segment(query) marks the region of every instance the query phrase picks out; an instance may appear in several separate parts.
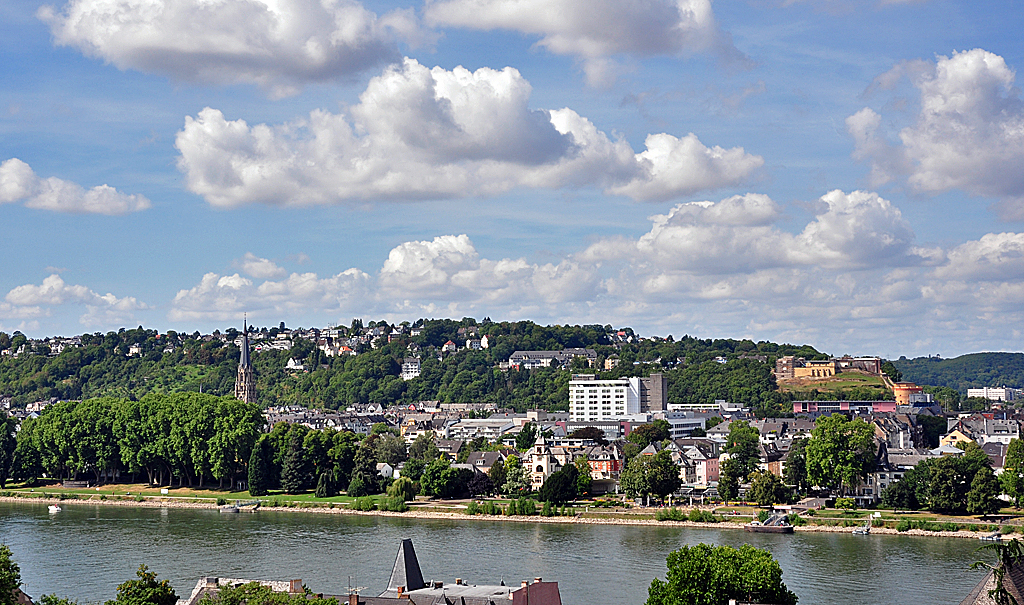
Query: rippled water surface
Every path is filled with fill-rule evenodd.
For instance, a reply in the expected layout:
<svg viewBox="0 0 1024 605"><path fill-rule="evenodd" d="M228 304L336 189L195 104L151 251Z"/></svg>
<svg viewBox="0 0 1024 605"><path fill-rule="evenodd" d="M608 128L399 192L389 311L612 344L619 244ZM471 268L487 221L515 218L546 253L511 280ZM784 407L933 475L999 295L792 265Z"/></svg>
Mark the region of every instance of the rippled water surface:
<svg viewBox="0 0 1024 605"><path fill-rule="evenodd" d="M375 595L385 588L400 539L412 537L425 578L452 582L458 576L472 583L491 584L503 579L508 585L538 576L559 582L564 605L643 604L651 579L664 576L666 554L684 544L711 543L738 546L745 542L770 550L783 567L783 579L804 605L820 603L924 605L958 603L984 575L968 566L979 557L977 540L807 533L788 535L751 534L734 530L705 530L636 526L585 526L462 520L421 520L261 511L256 514L223 515L214 510L136 508L66 503L62 512L50 515L43 504L0 502L0 541L12 547L30 596L54 592L89 604L114 597L117 584L132 577L140 562L170 581L180 595L189 593L201 575L280 580L301 578L313 591L340 594L350 585L367 587L364 593Z"/></svg>

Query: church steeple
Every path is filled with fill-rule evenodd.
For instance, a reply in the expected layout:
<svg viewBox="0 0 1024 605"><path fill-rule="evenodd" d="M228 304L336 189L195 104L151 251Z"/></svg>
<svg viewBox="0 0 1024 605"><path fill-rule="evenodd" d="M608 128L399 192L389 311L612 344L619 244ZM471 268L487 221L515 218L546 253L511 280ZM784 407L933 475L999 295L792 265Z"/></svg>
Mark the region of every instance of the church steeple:
<svg viewBox="0 0 1024 605"><path fill-rule="evenodd" d="M243 318L243 340L240 353L240 360L237 373L235 388L235 398L247 403L251 403L255 401L255 393L253 373L250 358L249 343L246 318Z"/></svg>

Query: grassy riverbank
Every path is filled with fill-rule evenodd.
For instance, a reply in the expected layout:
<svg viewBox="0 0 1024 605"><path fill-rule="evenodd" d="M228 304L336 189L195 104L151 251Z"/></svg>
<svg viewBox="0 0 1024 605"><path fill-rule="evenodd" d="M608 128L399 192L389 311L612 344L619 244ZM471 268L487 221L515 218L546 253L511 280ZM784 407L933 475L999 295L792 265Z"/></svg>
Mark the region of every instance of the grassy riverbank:
<svg viewBox="0 0 1024 605"><path fill-rule="evenodd" d="M701 522L668 519L685 519L689 509L679 509L677 514L667 514L666 509L614 506L611 500L587 500L574 503L565 516L513 515L467 515L468 500L432 500L421 498L408 503L409 511L399 513L376 510L355 510L355 499L347 496L316 498L311 494L292 495L275 492L260 499L262 509L329 514L354 514L419 518L554 523L646 525L739 529L757 515L760 509L747 505L704 507L718 522ZM1005 534L1024 533L1024 526L1013 510L1007 509L996 524L992 519L942 516L924 512L818 510L806 512L793 520L797 532L848 532L871 521L872 533L976 538L997 530ZM248 492L235 492L212 489L180 488L152 488L144 484L120 484L89 488L64 488L57 486L29 488L20 487L0 491L0 501L159 507L194 508L216 508L221 505L254 500ZM510 500L498 499L491 502L506 509ZM376 505L380 497L371 497Z"/></svg>

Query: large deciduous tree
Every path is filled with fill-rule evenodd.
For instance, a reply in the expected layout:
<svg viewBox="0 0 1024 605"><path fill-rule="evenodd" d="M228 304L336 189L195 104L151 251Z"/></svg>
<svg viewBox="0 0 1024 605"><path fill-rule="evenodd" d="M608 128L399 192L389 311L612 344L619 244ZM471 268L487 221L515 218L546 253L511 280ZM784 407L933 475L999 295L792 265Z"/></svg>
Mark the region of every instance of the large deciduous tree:
<svg viewBox="0 0 1024 605"><path fill-rule="evenodd" d="M665 581L658 579L652 580L646 605L724 605L731 600L747 603L771 603L779 605L796 605L797 596L788 589L782 580L782 569L768 551L745 544L738 549L728 546L713 546L701 543L691 547L686 545L667 556L667 576Z"/></svg>
<svg viewBox="0 0 1024 605"><path fill-rule="evenodd" d="M760 456L759 447L760 435L757 429L745 421L733 421L729 426L729 432L727 436L726 450L736 462L738 477L743 479L756 469Z"/></svg>
<svg viewBox="0 0 1024 605"><path fill-rule="evenodd" d="M460 494L465 488L464 478L457 469L452 467L450 461L444 456L429 463L424 470L420 482L421 488L424 494L435 496L439 498L451 498Z"/></svg>
<svg viewBox="0 0 1024 605"><path fill-rule="evenodd" d="M1010 443L1007 449L1003 472L1000 477L1003 491L1013 500L1015 507L1019 509L1024 498L1024 440L1014 438Z"/></svg>
<svg viewBox="0 0 1024 605"><path fill-rule="evenodd" d="M1002 503L999 497L1001 490L999 481L995 476L991 468L982 467L975 475L971 483L971 487L967 495L967 511L972 514L979 515L987 515L996 513L1000 510Z"/></svg>
<svg viewBox="0 0 1024 605"><path fill-rule="evenodd" d="M5 412L0 411L0 489L6 488L6 483L13 470L14 461L17 444L16 434L17 432L17 420L13 417L8 417Z"/></svg>
<svg viewBox="0 0 1024 605"><path fill-rule="evenodd" d="M592 487L592 469L586 456L580 455L575 458L574 465L577 470L577 496L589 494Z"/></svg>
<svg viewBox="0 0 1024 605"><path fill-rule="evenodd" d="M536 441L538 430L536 425L532 422L524 425L517 436L515 441L517 450L525 451L531 448Z"/></svg>
<svg viewBox="0 0 1024 605"><path fill-rule="evenodd" d="M782 481L779 477L768 471L764 470L759 470L751 475L751 487L748 495L748 499L753 500L760 506L773 506L776 504L783 504L790 501L791 491Z"/></svg>
<svg viewBox="0 0 1024 605"><path fill-rule="evenodd" d="M168 580L157 581L157 574L148 570L147 566L142 564L136 572L138 579L126 581L117 587L116 599L107 601L105 605L174 605L178 598Z"/></svg>
<svg viewBox="0 0 1024 605"><path fill-rule="evenodd" d="M502 492L507 495L515 497L520 497L531 491L530 483L526 471L519 457L511 454L505 461L505 481L502 488Z"/></svg>
<svg viewBox="0 0 1024 605"><path fill-rule="evenodd" d="M652 456L645 455L635 456L627 465L620 478L621 488L632 498L646 498L649 505L649 497L653 495L662 498L675 491L681 484L678 466L673 462L669 453L663 450Z"/></svg>
<svg viewBox="0 0 1024 605"><path fill-rule="evenodd" d="M837 491L841 494L845 494L847 490L858 485L862 478L874 469L875 461L874 432L871 426L859 418L850 421L844 414L819 417L806 448L807 468L810 483Z"/></svg>
<svg viewBox="0 0 1024 605"><path fill-rule="evenodd" d="M0 605L15 605L14 591L20 588L21 584L21 580L20 569L18 565L13 559L11 550L6 544L0 543Z"/></svg>
<svg viewBox="0 0 1024 605"><path fill-rule="evenodd" d="M652 443L659 443L669 438L670 434L671 426L666 420L659 419L650 423L641 425L633 430L627 438L629 442L636 444L642 450Z"/></svg>
<svg viewBox="0 0 1024 605"><path fill-rule="evenodd" d="M573 465L569 465L552 474L546 479L539 491L539 497L541 501L548 502L558 505L575 500L578 494L577 489L578 469Z"/></svg>
<svg viewBox="0 0 1024 605"><path fill-rule="evenodd" d="M806 494L810 488L808 481L807 470L806 450L807 438L799 438L793 440L785 460L784 478L787 484L793 487L798 494Z"/></svg>

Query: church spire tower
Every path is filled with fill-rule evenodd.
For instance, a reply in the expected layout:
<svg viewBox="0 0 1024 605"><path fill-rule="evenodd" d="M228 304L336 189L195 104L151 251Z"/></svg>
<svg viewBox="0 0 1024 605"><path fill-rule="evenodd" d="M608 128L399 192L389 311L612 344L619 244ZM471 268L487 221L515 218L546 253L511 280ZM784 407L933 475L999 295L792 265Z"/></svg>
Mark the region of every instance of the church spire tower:
<svg viewBox="0 0 1024 605"><path fill-rule="evenodd" d="M244 317L243 322L243 340L240 353L240 360L237 373L235 388L235 398L246 403L250 403L255 402L255 392L253 372L250 358L249 343L246 319Z"/></svg>

